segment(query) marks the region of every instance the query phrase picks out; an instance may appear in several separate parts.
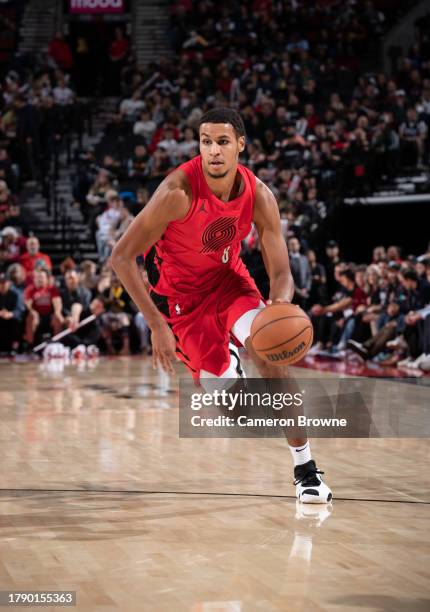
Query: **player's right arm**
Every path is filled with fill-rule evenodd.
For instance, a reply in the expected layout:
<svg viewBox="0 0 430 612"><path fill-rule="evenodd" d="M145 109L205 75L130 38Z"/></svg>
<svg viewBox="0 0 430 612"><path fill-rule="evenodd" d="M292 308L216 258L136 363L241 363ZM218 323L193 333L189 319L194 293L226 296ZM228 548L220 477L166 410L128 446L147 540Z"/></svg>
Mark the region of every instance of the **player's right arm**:
<svg viewBox="0 0 430 612"><path fill-rule="evenodd" d="M140 271L135 258L151 248L161 237L169 224L174 221L183 219L189 211L191 200L191 195L187 179L183 171L177 170L166 177L142 211L136 217L114 247L111 258L112 266L126 290L143 314L152 332L153 358L154 367L159 363L168 373L173 373L172 360L176 359L176 342L172 331L154 304L146 288Z"/></svg>

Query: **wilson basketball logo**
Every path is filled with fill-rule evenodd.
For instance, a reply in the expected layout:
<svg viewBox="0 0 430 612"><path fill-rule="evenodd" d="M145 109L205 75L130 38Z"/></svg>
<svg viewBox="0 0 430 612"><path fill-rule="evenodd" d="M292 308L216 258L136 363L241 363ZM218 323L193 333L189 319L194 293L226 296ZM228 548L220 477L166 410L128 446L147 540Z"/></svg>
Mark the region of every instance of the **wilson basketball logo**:
<svg viewBox="0 0 430 612"><path fill-rule="evenodd" d="M202 242L203 246L202 253L216 252L220 249L224 248L232 242L237 232L236 223L238 217L222 217L208 225L202 236Z"/></svg>
<svg viewBox="0 0 430 612"><path fill-rule="evenodd" d="M289 351L285 350L277 354L267 354L266 356L269 361L276 361L288 359L300 352L306 345L305 342L301 342L300 344L295 347L292 351Z"/></svg>

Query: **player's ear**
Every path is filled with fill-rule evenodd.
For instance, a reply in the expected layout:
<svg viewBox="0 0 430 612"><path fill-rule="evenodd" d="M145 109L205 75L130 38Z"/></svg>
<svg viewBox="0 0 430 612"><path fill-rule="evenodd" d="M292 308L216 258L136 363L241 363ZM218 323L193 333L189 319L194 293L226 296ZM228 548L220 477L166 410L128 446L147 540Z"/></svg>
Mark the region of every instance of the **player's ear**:
<svg viewBox="0 0 430 612"><path fill-rule="evenodd" d="M238 145L239 151L241 154L245 148L245 138L244 136L240 136L238 139Z"/></svg>

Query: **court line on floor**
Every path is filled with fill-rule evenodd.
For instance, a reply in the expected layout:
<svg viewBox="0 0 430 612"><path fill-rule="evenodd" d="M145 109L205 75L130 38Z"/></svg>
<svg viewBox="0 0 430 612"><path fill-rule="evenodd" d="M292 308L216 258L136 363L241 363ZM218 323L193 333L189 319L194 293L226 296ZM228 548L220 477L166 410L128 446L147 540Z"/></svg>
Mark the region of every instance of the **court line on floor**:
<svg viewBox="0 0 430 612"><path fill-rule="evenodd" d="M237 497L253 497L296 500L296 496L290 495L261 494L255 493L242 493L182 491L132 490L102 489L36 489L26 488L22 489L16 488L0 488L0 494L5 492L16 493L78 493L82 494L87 493L95 493L102 494L102 493L134 495L188 495L192 496ZM430 505L430 501L423 501L386 499L335 497L333 501L373 502L380 503L396 503L426 505Z"/></svg>

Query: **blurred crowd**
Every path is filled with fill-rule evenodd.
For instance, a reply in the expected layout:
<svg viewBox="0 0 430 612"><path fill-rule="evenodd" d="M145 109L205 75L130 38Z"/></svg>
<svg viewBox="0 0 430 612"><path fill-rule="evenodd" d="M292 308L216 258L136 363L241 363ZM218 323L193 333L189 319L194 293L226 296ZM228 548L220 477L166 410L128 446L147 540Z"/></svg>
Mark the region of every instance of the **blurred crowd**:
<svg viewBox="0 0 430 612"><path fill-rule="evenodd" d="M430 371L430 242L427 252L418 256L410 255L404 257L399 246L390 246L387 250L382 246L374 247L371 263L358 265L342 258L337 242L330 241L326 245L324 263L319 262L313 249L302 254L300 241L292 236L288 241L291 267L295 282L295 301L307 311L313 323L314 331L314 344L309 354L332 358L344 358L353 352L366 361L371 361L386 367L403 367Z"/></svg>
<svg viewBox="0 0 430 612"><path fill-rule="evenodd" d="M70 331L60 342L72 349L82 345L87 346L96 345L103 354L118 354L127 355L131 352L151 352L149 329L146 323L112 271L109 260L99 267L92 260L84 260L79 265L70 258L66 258L60 265L60 274L54 274L49 256L40 251L40 245L36 236L26 239L25 250L5 270L0 272L0 353L11 355L17 352L27 352L45 340L66 330ZM1 235L11 247L19 238L9 227ZM81 325L88 317L92 318L87 324ZM146 273L142 270L143 280Z"/></svg>
<svg viewBox="0 0 430 612"><path fill-rule="evenodd" d="M210 0L172 1L170 37L175 56L140 68L121 28L116 28L103 71L109 78L100 91L121 96L95 149L76 147L72 179L74 202L91 230L97 248L98 262L65 260L58 276L19 208L19 189L26 180L43 181L68 136L82 132L82 109L75 91L90 94L95 67L86 61L86 40L78 39L74 51L58 32L43 63L19 61L2 79L0 105L0 318L2 351L26 350L48 336L69 327L73 331L64 342L70 345L94 343L105 353L151 351L149 329L111 270L109 258L113 246L171 169L198 154L198 122L202 114L213 106L231 106L241 111L247 130L247 146L241 160L272 188L277 198L296 285L296 300L312 316L316 331L313 352L343 357L348 350L385 365L412 364L419 368L430 353L428 317L430 253L404 257L399 247L376 248L371 263L359 265L344 261L335 242L329 240L325 222L332 209L348 194L369 194L382 178L391 178L400 170L428 168L430 111L430 25L428 16L416 22L416 40L405 56L394 56L391 76L372 70L367 58L402 2L375 0L363 2L330 0L278 2L255 0L218 5ZM269 288L254 227L243 247L244 258L265 297ZM91 313L97 318L82 329L78 324Z"/></svg>
<svg viewBox="0 0 430 612"><path fill-rule="evenodd" d="M73 135L80 137L82 133L82 108L76 99L76 95L68 74L60 71L52 59L44 62L31 61L27 56L14 63L14 68L8 71L1 81L0 100L0 165L2 176L6 181L10 190L16 193L25 181L33 181L44 183L52 170L53 163L60 150ZM4 219L0 219L0 224L4 223Z"/></svg>
<svg viewBox="0 0 430 612"><path fill-rule="evenodd" d="M137 214L168 172L198 152L197 124L202 113L214 106L232 106L241 112L247 129L247 145L242 159L276 194L282 216L294 229L296 237L315 247L324 240L324 221L332 209L348 195L360 196L372 193L383 178L389 180L401 171L429 168L430 68L429 17L416 23L416 41L407 54L396 58L391 75L371 71L362 59L364 46L369 49L399 4L367 0L361 8L355 1L288 2L276 3L257 0L219 6L209 0L202 2L182 1L172 3L172 24L170 32L175 51L174 59L163 58L145 68L137 67L132 52L125 56L119 74L122 96L99 144L95 150L80 151L73 195L96 238L99 228L96 219L108 204L103 194L115 188L132 214ZM105 259L109 252L104 239L98 241L100 258Z"/></svg>
<svg viewBox="0 0 430 612"><path fill-rule="evenodd" d="M66 41L57 33L46 56L17 56L1 80L0 99L0 353L12 354L29 351L42 341L67 329L73 331L62 341L69 346L96 344L106 353L120 352L128 354L130 350L149 350L149 339L146 325L115 278L105 257L101 257L102 267L92 261L73 262L69 257L65 259L58 270L54 270L50 257L43 250L31 224L36 217L26 202L21 202L23 188L42 187L42 194L46 195L47 180L56 174L59 154L67 149L72 138L78 143L82 134L83 104L77 99L72 71L73 64ZM117 191L107 191L107 203L105 207L97 197L89 198L89 207L99 204L97 216L90 217L97 223L97 242L101 250L111 248L120 232L124 231L132 216L119 199ZM82 329L79 324L91 314L97 317ZM114 57L119 49L113 43L111 53ZM115 231L110 231L116 222Z"/></svg>
<svg viewBox="0 0 430 612"><path fill-rule="evenodd" d="M322 260L312 248L305 250L300 240L287 231L286 236L288 243L291 268L295 283L295 300L309 315L313 321L315 342L309 354L341 359L352 353L383 366L414 368L430 371L430 242L426 254L403 256L399 246L375 247L371 263L358 265L343 258L335 241L328 241ZM0 270L0 352L10 353L28 350L44 339L67 329L71 332L61 342L70 347L95 345L105 354L151 353L150 331L142 314L138 311L112 270L109 258L99 266L89 259L78 264L68 257L61 263L61 275L53 275L50 258L42 252L36 236L23 241L14 228L10 227L2 231L2 238L10 257ZM254 228L243 244L242 255L264 297L268 299L269 283ZM80 323L90 315L95 315L94 319L81 328ZM142 282L148 282L142 260ZM120 212L127 209L120 203Z"/></svg>

